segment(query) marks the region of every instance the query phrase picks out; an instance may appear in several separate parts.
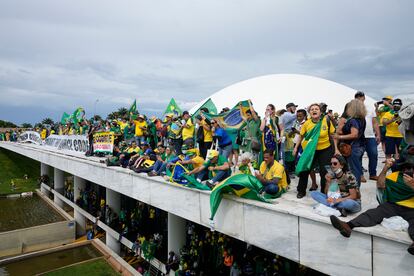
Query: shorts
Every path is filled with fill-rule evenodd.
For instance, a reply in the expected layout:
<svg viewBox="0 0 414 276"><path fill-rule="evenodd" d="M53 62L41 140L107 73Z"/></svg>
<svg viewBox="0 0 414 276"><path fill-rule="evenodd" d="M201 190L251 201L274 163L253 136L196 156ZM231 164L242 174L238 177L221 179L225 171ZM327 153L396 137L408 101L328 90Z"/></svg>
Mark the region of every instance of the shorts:
<svg viewBox="0 0 414 276"><path fill-rule="evenodd" d="M380 126L380 138L381 142L385 142L386 126Z"/></svg>
<svg viewBox="0 0 414 276"><path fill-rule="evenodd" d="M398 149L403 139L404 138L392 137L385 137L385 154L395 154L396 152L396 148Z"/></svg>

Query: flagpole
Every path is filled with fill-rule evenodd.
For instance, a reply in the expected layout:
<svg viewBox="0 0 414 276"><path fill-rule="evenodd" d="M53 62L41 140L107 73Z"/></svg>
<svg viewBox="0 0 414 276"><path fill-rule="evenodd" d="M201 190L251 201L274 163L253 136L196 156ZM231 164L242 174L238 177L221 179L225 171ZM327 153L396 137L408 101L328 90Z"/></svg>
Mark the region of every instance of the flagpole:
<svg viewBox="0 0 414 276"><path fill-rule="evenodd" d="M96 115L96 106L99 101L99 99L96 99L94 105L94 117L93 115L94 119Z"/></svg>

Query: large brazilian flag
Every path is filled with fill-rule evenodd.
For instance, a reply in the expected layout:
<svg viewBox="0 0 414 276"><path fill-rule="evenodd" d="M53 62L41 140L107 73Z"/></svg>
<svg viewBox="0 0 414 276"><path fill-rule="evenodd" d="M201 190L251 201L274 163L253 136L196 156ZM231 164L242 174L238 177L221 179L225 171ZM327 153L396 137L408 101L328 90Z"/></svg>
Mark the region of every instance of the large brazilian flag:
<svg viewBox="0 0 414 276"><path fill-rule="evenodd" d="M182 111L175 101L172 97L163 115L163 117L168 114L174 114L178 116L180 116L182 115Z"/></svg>
<svg viewBox="0 0 414 276"><path fill-rule="evenodd" d="M322 123L321 119L314 127L314 128L305 135L305 139L306 146L304 149L296 167L295 173L298 175L302 172L305 171L309 171L311 168L319 137Z"/></svg>
<svg viewBox="0 0 414 276"><path fill-rule="evenodd" d="M223 196L223 193L230 193L243 198L257 200L264 202L269 202L269 199L279 198L286 190L282 189L275 195L269 196L271 195L262 196L261 193L263 186L261 182L255 177L251 175L241 174L237 174L229 177L214 187L210 196L210 203L211 215L210 219L213 219L217 211Z"/></svg>

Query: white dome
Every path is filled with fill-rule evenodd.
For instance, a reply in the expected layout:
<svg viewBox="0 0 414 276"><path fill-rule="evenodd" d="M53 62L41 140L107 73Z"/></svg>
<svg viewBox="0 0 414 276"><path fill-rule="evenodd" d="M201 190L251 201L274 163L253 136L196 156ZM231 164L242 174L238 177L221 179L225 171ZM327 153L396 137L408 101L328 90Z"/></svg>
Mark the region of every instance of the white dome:
<svg viewBox="0 0 414 276"><path fill-rule="evenodd" d="M263 117L266 106L270 103L274 104L277 110L285 108L286 104L292 102L299 106L297 108L305 108L311 104L316 102L318 103L323 102L328 104L328 109L332 109L335 112L342 113L346 103L353 99L357 90L345 86L328 80L307 75L293 74L272 74L258 77L239 82L229 86L209 96L217 107L218 112L225 107L233 108L239 101L251 99L255 109ZM368 107L373 107L375 102L371 97L367 96L365 102ZM191 109L190 113L195 112L208 98L202 101Z"/></svg>

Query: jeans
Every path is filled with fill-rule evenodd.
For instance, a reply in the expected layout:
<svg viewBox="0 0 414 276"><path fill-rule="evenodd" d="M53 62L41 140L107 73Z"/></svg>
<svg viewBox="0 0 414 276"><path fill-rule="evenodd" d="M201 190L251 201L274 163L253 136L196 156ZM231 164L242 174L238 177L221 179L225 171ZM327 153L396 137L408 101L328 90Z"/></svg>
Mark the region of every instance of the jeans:
<svg viewBox="0 0 414 276"><path fill-rule="evenodd" d="M139 146L145 142L145 136L135 136L135 140L138 146Z"/></svg>
<svg viewBox="0 0 414 276"><path fill-rule="evenodd" d="M211 180L212 183L220 182L225 179L231 175L230 170L218 170L215 175ZM206 168L198 174L197 175L197 179L204 179L207 173L208 173L208 169Z"/></svg>
<svg viewBox="0 0 414 276"><path fill-rule="evenodd" d="M166 171L166 168L167 162L162 162L164 161L157 160L154 165L153 167L153 171L154 171L158 174L156 175L160 175L161 173Z"/></svg>
<svg viewBox="0 0 414 276"><path fill-rule="evenodd" d="M369 173L370 177L372 176L376 176L377 174L377 170L376 172L377 167L378 157L378 152L376 140L375 138L365 138L365 150L367 153L369 160Z"/></svg>
<svg viewBox="0 0 414 276"><path fill-rule="evenodd" d="M227 159L232 151L232 144L230 144L224 147L219 147L219 154L225 156Z"/></svg>
<svg viewBox="0 0 414 276"><path fill-rule="evenodd" d="M272 194L270 195L276 194L279 190L279 188L277 184L271 183L269 184L268 184L264 186L264 191L268 194Z"/></svg>
<svg viewBox="0 0 414 276"><path fill-rule="evenodd" d="M350 199L347 199L341 202L337 203L332 206L327 202L327 195L317 191L312 191L310 194L313 199L318 202L329 207L339 208L344 209L349 212L354 213L359 212L361 209L361 203L358 201Z"/></svg>
<svg viewBox="0 0 414 276"><path fill-rule="evenodd" d="M352 151L351 156L348 157L347 160L350 170L354 175L356 179L358 187L360 187L361 181L360 182L362 174L363 176L362 165L362 157L365 150L363 146L353 144L352 147Z"/></svg>

